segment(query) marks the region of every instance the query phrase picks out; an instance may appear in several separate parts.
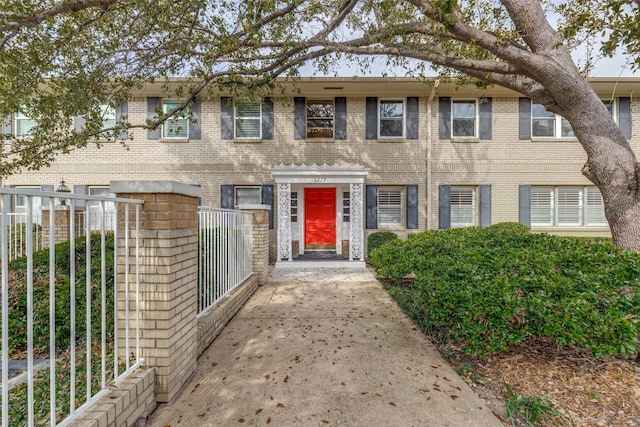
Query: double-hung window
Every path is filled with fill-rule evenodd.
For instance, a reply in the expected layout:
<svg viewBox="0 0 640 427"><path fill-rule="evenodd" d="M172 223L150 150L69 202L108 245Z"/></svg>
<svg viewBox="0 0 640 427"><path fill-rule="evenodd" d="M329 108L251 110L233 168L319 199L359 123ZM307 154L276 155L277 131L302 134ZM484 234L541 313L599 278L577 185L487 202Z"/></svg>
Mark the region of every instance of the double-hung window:
<svg viewBox="0 0 640 427"><path fill-rule="evenodd" d="M476 225L477 210L476 205L476 189L469 187L452 187L451 190L450 203L451 227L467 227Z"/></svg>
<svg viewBox="0 0 640 427"><path fill-rule="evenodd" d="M569 121L562 117L554 113L547 111L544 106L540 104L532 103L532 137L567 138L574 138L575 135Z"/></svg>
<svg viewBox="0 0 640 427"><path fill-rule="evenodd" d="M234 195L235 207L238 208L248 205L258 205L262 203L262 195L260 186L235 186L234 189L235 194Z"/></svg>
<svg viewBox="0 0 640 427"><path fill-rule="evenodd" d="M89 218L92 229L100 229L104 219L104 223L105 229L110 230L115 229L117 217L115 203L111 201L103 201L89 200L87 203ZM111 197L115 196L110 191L110 187L106 186L90 186L87 193L91 196Z"/></svg>
<svg viewBox="0 0 640 427"><path fill-rule="evenodd" d="M478 109L476 100L452 100L452 122L451 126L452 132L452 137L477 137L478 133L477 128L478 121L477 116Z"/></svg>
<svg viewBox="0 0 640 427"><path fill-rule="evenodd" d="M334 138L334 99L329 100L308 100L306 105L307 127L306 125L307 133L306 138Z"/></svg>
<svg viewBox="0 0 640 427"><path fill-rule="evenodd" d="M115 108L108 104L104 104L100 106L102 122L102 129L111 129L115 127L116 123L116 112Z"/></svg>
<svg viewBox="0 0 640 427"><path fill-rule="evenodd" d="M261 110L262 110L260 101L238 100L235 103L235 138L242 139L259 139L262 137L261 120Z"/></svg>
<svg viewBox="0 0 640 427"><path fill-rule="evenodd" d="M184 139L189 137L188 115L188 111L185 109L181 111L178 111L170 118L165 121L162 128L163 133L162 137L166 139L175 138L179 138ZM178 100L163 100L163 113L166 114L182 104L182 102Z"/></svg>
<svg viewBox="0 0 640 427"><path fill-rule="evenodd" d="M15 196L14 212L16 215L14 221L16 223L22 223L26 222L29 205L28 200L31 199L31 210L34 222L40 223L42 200L40 196L28 196L19 194ZM39 190L42 188L38 186L17 186L14 188L24 190Z"/></svg>
<svg viewBox="0 0 640 427"><path fill-rule="evenodd" d="M15 129L16 129L15 136L18 138L29 138L32 130L36 126L36 122L21 112L17 112L15 116L15 120L16 124Z"/></svg>
<svg viewBox="0 0 640 427"><path fill-rule="evenodd" d="M379 100L379 138L403 138L405 126L404 124L405 116L405 109L404 100L400 99L396 99L392 100Z"/></svg>
<svg viewBox="0 0 640 427"><path fill-rule="evenodd" d="M377 219L379 227L395 227L403 225L403 219L404 193L402 187L378 187L377 196Z"/></svg>
<svg viewBox="0 0 640 427"><path fill-rule="evenodd" d="M582 226L606 226L607 222L604 212L604 203L600 192L595 186L579 187L561 186L563 187L531 187L531 226L565 226L569 227Z"/></svg>

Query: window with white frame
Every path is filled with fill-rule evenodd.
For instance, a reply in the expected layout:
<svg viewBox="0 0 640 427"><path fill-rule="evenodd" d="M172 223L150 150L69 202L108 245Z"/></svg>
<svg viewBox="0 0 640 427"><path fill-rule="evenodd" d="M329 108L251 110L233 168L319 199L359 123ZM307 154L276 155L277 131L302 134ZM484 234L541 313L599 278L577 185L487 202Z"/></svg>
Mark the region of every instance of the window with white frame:
<svg viewBox="0 0 640 427"><path fill-rule="evenodd" d="M262 137L261 114L262 109L260 101L240 100L235 101L235 138L244 139L259 139Z"/></svg>
<svg viewBox="0 0 640 427"><path fill-rule="evenodd" d="M532 137L543 137L574 138L575 135L569 121L561 116L546 110L544 106L540 104L532 103Z"/></svg>
<svg viewBox="0 0 640 427"><path fill-rule="evenodd" d="M102 104L100 107L101 112L102 124L102 129L111 129L115 127L116 123L116 112L115 108L110 105L106 104Z"/></svg>
<svg viewBox="0 0 640 427"><path fill-rule="evenodd" d="M235 186L234 189L235 203L235 207L238 208L248 205L258 205L262 203L261 186Z"/></svg>
<svg viewBox="0 0 640 427"><path fill-rule="evenodd" d="M334 99L328 100L307 100L306 110L307 120L307 138L334 138Z"/></svg>
<svg viewBox="0 0 640 427"><path fill-rule="evenodd" d="M381 227L389 226L391 227L403 225L403 220L404 192L402 187L378 187L377 200L377 214L378 226Z"/></svg>
<svg viewBox="0 0 640 427"><path fill-rule="evenodd" d="M92 229L100 229L104 218L105 229L111 230L115 228L117 217L115 203L111 201L101 201L89 200L87 203L87 211L89 215L90 224ZM88 194L91 196L114 197L114 194L110 193L110 187L106 186L88 186Z"/></svg>
<svg viewBox="0 0 640 427"><path fill-rule="evenodd" d="M450 206L450 214L451 218L450 223L451 227L464 227L475 226L477 222L476 193L476 188L470 187L451 187Z"/></svg>
<svg viewBox="0 0 640 427"><path fill-rule="evenodd" d="M189 137L188 132L188 111L185 109L181 111L178 111L170 118L163 123L162 130L163 134L162 137L166 139L175 138L179 138L183 139ZM178 107L183 103L178 100L163 100L163 113L166 114Z"/></svg>
<svg viewBox="0 0 640 427"><path fill-rule="evenodd" d="M36 121L31 119L22 112L17 112L15 115L15 136L18 138L28 138L30 135L32 130L36 125Z"/></svg>
<svg viewBox="0 0 640 427"><path fill-rule="evenodd" d="M404 137L404 125L405 113L404 100L379 100L379 137L383 138L388 137L392 138L397 137L401 138Z"/></svg>
<svg viewBox="0 0 640 427"><path fill-rule="evenodd" d="M615 107L616 103L614 99L610 99L606 100L602 100L607 109L616 122L617 122L616 113L616 109Z"/></svg>
<svg viewBox="0 0 640 427"><path fill-rule="evenodd" d="M42 200L40 196L28 196L19 194L15 196L14 213L17 214L14 222L19 223L26 222L29 204L27 200L31 199L31 211L35 222L40 222ZM26 190L40 190L41 186L16 186L15 189Z"/></svg>
<svg viewBox="0 0 640 427"><path fill-rule="evenodd" d="M531 187L531 226L566 226L570 227L579 226L607 226L602 196L599 190L594 186L584 187L562 186L558 187Z"/></svg>
<svg viewBox="0 0 640 427"><path fill-rule="evenodd" d="M477 137L477 122L478 124L477 114L478 110L477 105L477 100L452 100L452 123L451 128L453 137Z"/></svg>

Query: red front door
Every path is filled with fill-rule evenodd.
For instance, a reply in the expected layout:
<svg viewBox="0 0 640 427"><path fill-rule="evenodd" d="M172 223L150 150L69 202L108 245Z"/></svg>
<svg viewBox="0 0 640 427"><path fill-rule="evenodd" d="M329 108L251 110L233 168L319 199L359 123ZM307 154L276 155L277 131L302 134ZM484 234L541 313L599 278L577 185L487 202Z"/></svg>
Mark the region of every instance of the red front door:
<svg viewBox="0 0 640 427"><path fill-rule="evenodd" d="M305 248L310 249L335 249L336 241L336 188L306 188L304 193L305 213Z"/></svg>

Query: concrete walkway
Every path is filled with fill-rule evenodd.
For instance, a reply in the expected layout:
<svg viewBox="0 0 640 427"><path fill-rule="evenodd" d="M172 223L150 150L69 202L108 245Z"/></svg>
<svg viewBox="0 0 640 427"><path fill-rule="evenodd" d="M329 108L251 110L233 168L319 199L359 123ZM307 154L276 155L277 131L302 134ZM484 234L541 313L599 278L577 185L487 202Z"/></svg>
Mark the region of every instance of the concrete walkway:
<svg viewBox="0 0 640 427"><path fill-rule="evenodd" d="M258 425L293 426L503 426L483 402L443 360L433 346L400 309L368 271L324 268L310 270L276 269L271 272L269 282L261 287L200 358L197 371L189 383L173 402L160 406L148 420L147 426L160 427Z"/></svg>

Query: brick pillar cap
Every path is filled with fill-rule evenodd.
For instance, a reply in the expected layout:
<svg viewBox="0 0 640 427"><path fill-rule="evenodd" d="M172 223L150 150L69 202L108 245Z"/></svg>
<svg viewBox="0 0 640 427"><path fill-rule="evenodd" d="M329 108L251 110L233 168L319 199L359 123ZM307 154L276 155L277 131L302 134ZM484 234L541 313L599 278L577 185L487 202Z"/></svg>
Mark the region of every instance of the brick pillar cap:
<svg viewBox="0 0 640 427"><path fill-rule="evenodd" d="M172 181L110 181L110 191L113 193L126 193L130 194L141 193L164 193L177 194L195 197L201 197L202 193L201 188L193 185Z"/></svg>

